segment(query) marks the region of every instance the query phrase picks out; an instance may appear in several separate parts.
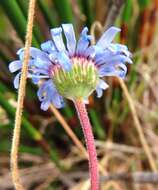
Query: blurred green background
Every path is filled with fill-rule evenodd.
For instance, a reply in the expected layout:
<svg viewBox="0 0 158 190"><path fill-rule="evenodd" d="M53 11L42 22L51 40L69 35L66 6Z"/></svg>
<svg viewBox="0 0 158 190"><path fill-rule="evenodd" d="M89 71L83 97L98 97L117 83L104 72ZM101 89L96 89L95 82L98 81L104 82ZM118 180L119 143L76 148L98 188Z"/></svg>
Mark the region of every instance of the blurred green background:
<svg viewBox="0 0 158 190"><path fill-rule="evenodd" d="M35 20L32 46L39 47L41 43L51 38L50 33L51 28L61 25L61 23L73 23L77 37L83 26L87 25L91 33L96 35L96 40L106 28L112 25L117 26L121 28L121 33L116 37L116 42L126 44L133 55L133 60L134 64L128 68L128 73L125 81L135 104L140 121L147 140L157 163L158 155L157 149L158 145L158 49L158 36L157 28L158 0L37 0ZM20 152L19 161L24 183L27 189L46 189L50 190L57 189L84 189L84 183L81 183L88 174L87 160L76 147L54 115L51 111L44 112L40 110L40 104L36 95L37 87L28 81L22 125ZM109 172L123 172L145 171L150 170L148 162L141 147L140 140L136 131L127 101L121 89L117 78L104 78L110 84L110 88L106 91L101 99L97 99L95 95L91 95L88 110L96 141L99 160L105 170ZM14 189L9 176L9 158L15 112L17 103L17 90L14 89L12 83L14 75L9 72L8 66L11 61L17 59L16 51L20 48L24 46L27 18L28 4L29 0L0 0L0 190ZM84 143L82 132L72 102L66 101L66 107L60 110L60 112L79 139ZM115 182L120 189L136 189L135 184L129 185L123 182ZM138 189L157 190L154 185L147 185L141 184ZM103 189L118 189L114 184L106 188L103 183ZM103 31L100 26L102 24Z"/></svg>

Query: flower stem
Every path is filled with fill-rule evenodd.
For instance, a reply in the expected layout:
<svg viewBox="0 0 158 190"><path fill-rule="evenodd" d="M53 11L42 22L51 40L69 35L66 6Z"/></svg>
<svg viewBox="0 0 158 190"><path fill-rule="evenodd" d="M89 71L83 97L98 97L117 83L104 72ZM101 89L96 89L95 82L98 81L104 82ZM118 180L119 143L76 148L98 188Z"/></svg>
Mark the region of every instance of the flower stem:
<svg viewBox="0 0 158 190"><path fill-rule="evenodd" d="M97 157L96 150L95 146L94 139L92 131L91 126L88 115L86 109L85 105L82 100L77 100L74 102L78 115L83 131L86 143L87 149L89 156L89 167L91 182L91 190L98 190L99 188L99 177L98 168Z"/></svg>

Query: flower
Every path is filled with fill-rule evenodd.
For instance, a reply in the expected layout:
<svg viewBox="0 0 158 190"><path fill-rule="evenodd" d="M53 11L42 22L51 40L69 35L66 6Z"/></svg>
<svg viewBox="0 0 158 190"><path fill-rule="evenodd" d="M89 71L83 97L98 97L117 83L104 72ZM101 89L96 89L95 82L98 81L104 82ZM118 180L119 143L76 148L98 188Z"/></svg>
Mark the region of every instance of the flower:
<svg viewBox="0 0 158 190"><path fill-rule="evenodd" d="M31 56L28 67L28 78L32 78L33 83L38 85L39 81L43 81L37 93L38 97L41 102L41 109L46 110L52 102L56 108L61 108L64 104L63 97L73 100L80 98L86 100L95 89L97 93L97 97L101 97L104 91L108 86L106 82L102 78L105 76L115 76L119 77L124 78L127 72L127 68L125 63L132 63L130 58L131 54L128 50L128 48L124 45L113 43L112 42L115 36L121 29L114 27L110 27L101 37L95 45L90 45L90 43L92 36L87 34L88 32L88 28L84 27L77 42L72 24L62 24L62 26L57 28L51 29L52 40L47 41L41 44L41 50L33 47L30 48L30 56ZM14 82L14 87L17 88L19 87L19 80L21 75L21 71L24 53L24 49L22 47L17 53L19 60L14 61L10 63L9 68L12 73L18 71L18 73L15 77ZM66 39L66 47L63 40L63 39L63 32Z"/></svg>

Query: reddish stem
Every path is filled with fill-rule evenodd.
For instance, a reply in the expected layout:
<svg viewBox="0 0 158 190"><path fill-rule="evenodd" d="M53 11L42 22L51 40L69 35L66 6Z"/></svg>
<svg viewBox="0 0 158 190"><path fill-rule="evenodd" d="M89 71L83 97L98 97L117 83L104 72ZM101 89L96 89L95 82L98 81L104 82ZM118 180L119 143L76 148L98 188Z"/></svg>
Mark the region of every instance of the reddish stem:
<svg viewBox="0 0 158 190"><path fill-rule="evenodd" d="M86 143L87 149L89 156L89 169L91 181L91 190L98 190L99 188L99 177L98 168L97 157L96 150L95 146L94 139L92 131L91 126L88 115L86 109L85 104L81 101L83 100L78 100L74 102L80 121L83 131Z"/></svg>

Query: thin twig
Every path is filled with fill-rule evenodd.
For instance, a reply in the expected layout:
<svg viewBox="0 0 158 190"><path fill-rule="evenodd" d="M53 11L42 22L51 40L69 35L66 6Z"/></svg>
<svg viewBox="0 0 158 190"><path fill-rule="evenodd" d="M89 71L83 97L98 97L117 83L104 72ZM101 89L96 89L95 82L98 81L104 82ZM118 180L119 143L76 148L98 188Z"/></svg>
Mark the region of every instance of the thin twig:
<svg viewBox="0 0 158 190"><path fill-rule="evenodd" d="M126 181L134 183L147 183L158 184L158 173L156 172L137 172L133 173L118 173L112 174L105 176L101 176L101 181L104 182L111 180L113 180L118 181L118 180L122 181Z"/></svg>
<svg viewBox="0 0 158 190"><path fill-rule="evenodd" d="M129 104L129 105L132 115L136 128L137 131L143 148L146 155L149 161L150 166L152 170L152 171L156 172L157 170L156 162L155 161L148 144L146 140L140 123L138 118L134 103L132 98L129 93L127 88L123 80L119 78L118 79L119 81L122 89L126 97ZM95 25L96 28L99 25ZM91 29L91 33L95 33L92 31ZM94 38L94 42L95 44L95 40ZM92 29L95 30L95 28Z"/></svg>
<svg viewBox="0 0 158 190"><path fill-rule="evenodd" d="M141 142L143 148L149 161L150 166L152 170L152 171L156 172L157 171L157 167L155 161L148 144L146 140L140 123L138 118L137 113L135 108L134 103L123 80L119 78L118 79L120 83L120 85L126 97L129 104L129 105L132 115L135 125L136 128Z"/></svg>
<svg viewBox="0 0 158 190"><path fill-rule="evenodd" d="M103 29L103 27L99 21L94 21L91 26L90 31L90 33L94 38L92 38L91 43L94 44L95 44L95 34L96 29L99 30L100 33L102 33Z"/></svg>
<svg viewBox="0 0 158 190"><path fill-rule="evenodd" d="M97 140L96 143L96 147L97 147L101 149L110 150L118 151L118 149L120 153L121 152L131 154L142 154L143 152L141 148L136 147L123 144L116 143L109 141L104 142Z"/></svg>
<svg viewBox="0 0 158 190"><path fill-rule="evenodd" d="M74 143L83 154L87 159L88 157L88 156L87 152L85 148L81 142L72 130L70 126L67 123L64 118L56 108L52 105L51 104L50 109L53 113L57 119L68 135L72 140ZM105 175L106 174L105 170L101 164L99 162L98 165L99 171L103 174L101 175Z"/></svg>
<svg viewBox="0 0 158 190"><path fill-rule="evenodd" d="M27 76L28 64L30 56L29 49L31 45L32 40L32 36L33 22L34 18L35 6L36 0L30 0L29 6L28 17L27 29L25 41L24 56L22 71L19 89L18 96L18 100L16 113L15 120L15 125L13 133L13 137L11 151L11 169L12 177L15 188L15 189L19 190L23 190L24 188L22 184L21 183L20 177L18 169L18 150L20 138L21 121L22 119L23 105L25 93L25 89Z"/></svg>
<svg viewBox="0 0 158 190"><path fill-rule="evenodd" d="M86 150L83 145L72 130L63 117L57 109L52 105L51 104L50 109L53 113L59 122L65 130L68 135L73 141L74 143L85 156L87 156L87 154Z"/></svg>
<svg viewBox="0 0 158 190"><path fill-rule="evenodd" d="M101 176L100 179L101 183L104 183L111 180L116 181L120 180L121 181L126 181L134 183L147 183L158 184L158 172L135 172L131 173L127 172L122 172L118 173L109 173L109 174L105 176ZM69 179L75 179L73 180L80 178L80 179L84 179L88 177L88 173L86 172L81 171L79 172L71 172L66 174Z"/></svg>
<svg viewBox="0 0 158 190"><path fill-rule="evenodd" d="M103 31L105 31L108 27L112 26L115 22L117 17L119 14L122 7L125 2L125 0L113 0L112 3L112 5L108 14L107 18L105 22Z"/></svg>
<svg viewBox="0 0 158 190"><path fill-rule="evenodd" d="M56 166L51 162L46 162L48 163L39 164L33 165L35 166L28 167L24 169L20 169L19 171L23 185L27 190L30 189L31 185L34 184L38 184L46 180L48 176L52 176L52 182L54 177L55 178L59 176L60 172ZM11 181L11 177L9 171L8 173L6 172L2 177L1 175L0 182L0 189L12 189L13 187L13 185Z"/></svg>

